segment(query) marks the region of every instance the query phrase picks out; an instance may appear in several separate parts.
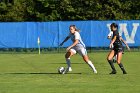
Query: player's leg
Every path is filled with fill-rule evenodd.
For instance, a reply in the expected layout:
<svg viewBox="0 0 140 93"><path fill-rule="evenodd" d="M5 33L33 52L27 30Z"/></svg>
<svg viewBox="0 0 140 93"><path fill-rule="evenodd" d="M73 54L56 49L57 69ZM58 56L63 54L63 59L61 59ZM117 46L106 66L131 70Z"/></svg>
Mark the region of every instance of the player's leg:
<svg viewBox="0 0 140 93"><path fill-rule="evenodd" d="M72 71L70 58L72 56L77 53L76 52L74 49L70 49L65 55L66 62L68 67L67 68L68 71Z"/></svg>
<svg viewBox="0 0 140 93"><path fill-rule="evenodd" d="M91 67L94 73L97 73L97 69L96 71L94 64L90 61L88 56L87 53L86 49L84 48L81 49L77 52L82 56L84 61Z"/></svg>
<svg viewBox="0 0 140 93"><path fill-rule="evenodd" d="M113 58L112 62L113 60L113 63L115 63L117 62L117 53Z"/></svg>
<svg viewBox="0 0 140 93"><path fill-rule="evenodd" d="M112 69L112 72L109 74L116 74L116 70L112 60L115 54L115 52L116 51L112 50L111 51L108 55L107 59Z"/></svg>
<svg viewBox="0 0 140 93"><path fill-rule="evenodd" d="M84 54L83 59L92 69L94 73L97 73L97 71L94 65L91 60L90 61L87 55L85 55Z"/></svg>
<svg viewBox="0 0 140 93"><path fill-rule="evenodd" d="M124 68L123 64L121 62L122 56L122 52L118 52L117 55L117 62L119 66L123 72L123 74L127 74L127 73Z"/></svg>

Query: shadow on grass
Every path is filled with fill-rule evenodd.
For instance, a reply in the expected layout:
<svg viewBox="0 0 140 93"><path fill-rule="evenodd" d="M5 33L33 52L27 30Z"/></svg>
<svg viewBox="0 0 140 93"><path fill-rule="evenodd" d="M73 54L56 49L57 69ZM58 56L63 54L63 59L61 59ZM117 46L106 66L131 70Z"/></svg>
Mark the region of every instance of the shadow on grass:
<svg viewBox="0 0 140 93"><path fill-rule="evenodd" d="M51 63L47 63L50 64L67 64L65 63L61 63L57 62L59 63L55 62L56 63L53 62ZM85 64L85 62L80 62L82 63L70 63L73 64Z"/></svg>
<svg viewBox="0 0 140 93"><path fill-rule="evenodd" d="M0 73L0 75L11 74L36 74L34 75L41 74L39 75L44 74L44 75L47 74L57 74L58 76L59 73L45 73L37 72L27 73L29 72L25 73L24 72L22 73L23 72L19 73L21 72L17 73L11 72L13 73ZM66 73L69 74L83 74L81 73ZM60 74L60 75L61 75L62 74Z"/></svg>

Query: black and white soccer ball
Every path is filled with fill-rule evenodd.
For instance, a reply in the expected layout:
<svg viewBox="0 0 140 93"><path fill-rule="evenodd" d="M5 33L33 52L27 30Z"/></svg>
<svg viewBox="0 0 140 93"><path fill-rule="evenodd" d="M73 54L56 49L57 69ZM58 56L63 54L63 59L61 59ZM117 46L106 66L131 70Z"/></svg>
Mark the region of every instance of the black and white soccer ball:
<svg viewBox="0 0 140 93"><path fill-rule="evenodd" d="M63 67L59 67L58 69L58 73L60 74L64 74L63 73L65 70L65 68Z"/></svg>

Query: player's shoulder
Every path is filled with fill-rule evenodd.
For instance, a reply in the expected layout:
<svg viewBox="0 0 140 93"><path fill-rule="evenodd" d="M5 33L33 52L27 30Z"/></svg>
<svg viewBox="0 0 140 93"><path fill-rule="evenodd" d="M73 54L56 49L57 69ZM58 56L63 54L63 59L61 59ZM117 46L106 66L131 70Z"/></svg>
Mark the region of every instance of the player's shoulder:
<svg viewBox="0 0 140 93"><path fill-rule="evenodd" d="M76 35L80 35L79 32L75 31L74 35L75 34Z"/></svg>
<svg viewBox="0 0 140 93"><path fill-rule="evenodd" d="M119 35L119 33L117 30L112 32L114 33L112 34Z"/></svg>

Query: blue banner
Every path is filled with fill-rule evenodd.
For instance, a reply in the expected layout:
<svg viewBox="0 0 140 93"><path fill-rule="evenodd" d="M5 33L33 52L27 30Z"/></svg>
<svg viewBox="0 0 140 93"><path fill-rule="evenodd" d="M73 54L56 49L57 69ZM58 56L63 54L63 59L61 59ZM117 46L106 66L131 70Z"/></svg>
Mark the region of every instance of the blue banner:
<svg viewBox="0 0 140 93"><path fill-rule="evenodd" d="M114 22L118 24L119 28L119 32L120 34L123 38L129 45L129 46L133 46L135 47L140 46L140 20L132 20L112 21L94 21L90 20L92 21L66 21L46 22L4 22L6 23L2 22L0 24L0 48L37 48L38 46L38 37L40 40L40 46L41 48L58 47L58 46L65 38L69 33L69 26L73 24L76 25L77 28L80 29L80 33L83 40L87 48L88 47L108 47L110 42L111 41L107 39L107 36L110 31L110 24ZM71 40L69 40L65 43L64 43L63 47L67 47L72 44Z"/></svg>

